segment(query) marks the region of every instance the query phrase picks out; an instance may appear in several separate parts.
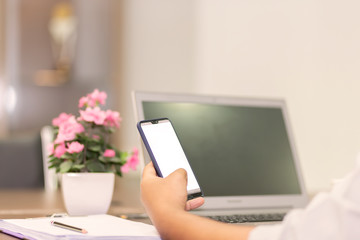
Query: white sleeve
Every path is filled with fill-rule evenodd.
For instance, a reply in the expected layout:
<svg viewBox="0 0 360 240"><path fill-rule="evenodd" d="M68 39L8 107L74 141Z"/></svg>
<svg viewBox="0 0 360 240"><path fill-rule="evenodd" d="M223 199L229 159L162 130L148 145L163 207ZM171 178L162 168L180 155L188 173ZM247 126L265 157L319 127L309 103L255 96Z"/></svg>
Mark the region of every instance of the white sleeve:
<svg viewBox="0 0 360 240"><path fill-rule="evenodd" d="M360 239L360 163L357 168L349 175L336 185L330 193L319 193L306 208L302 210L293 210L289 212L281 224L273 225L265 225L256 227L250 234L249 240L325 240Z"/></svg>

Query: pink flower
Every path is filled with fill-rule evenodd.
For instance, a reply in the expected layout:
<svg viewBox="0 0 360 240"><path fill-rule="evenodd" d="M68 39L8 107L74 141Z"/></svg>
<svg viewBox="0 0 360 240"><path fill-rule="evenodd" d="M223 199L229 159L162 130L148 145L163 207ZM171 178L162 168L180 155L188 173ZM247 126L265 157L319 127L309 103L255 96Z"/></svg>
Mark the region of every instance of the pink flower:
<svg viewBox="0 0 360 240"><path fill-rule="evenodd" d="M120 123L122 119L121 120L120 113L115 111L107 110L105 114L106 114L106 116L104 124L106 126L114 127L114 126L118 128L120 127Z"/></svg>
<svg viewBox="0 0 360 240"><path fill-rule="evenodd" d="M109 134L113 133L115 129L120 127L122 119L119 112L106 109L102 110L100 105L105 105L107 97L105 92L94 89L92 93L87 94L79 99L78 103L79 111L78 116L66 113L62 113L51 121L57 133L55 140L48 146L51 163L50 167L54 167L58 171L74 171L76 170L87 171L81 163L88 160L95 161L99 160L97 164L104 164L105 170L109 170L114 171L117 175L121 175L121 171L125 173L133 169L134 171L139 163L138 151L135 147L132 153L124 153L120 159L118 150L109 145ZM62 164L67 161L73 161L78 164L75 168L69 169L64 169ZM105 146L109 147L103 153L99 152ZM118 166L124 164L119 171Z"/></svg>
<svg viewBox="0 0 360 240"><path fill-rule="evenodd" d="M66 149L65 144L63 143L61 144L59 144L56 148L54 152L55 157L60 158L64 153L65 155Z"/></svg>
<svg viewBox="0 0 360 240"><path fill-rule="evenodd" d="M122 166L121 167L121 172L126 173L128 173L130 169L130 167L128 163L126 163Z"/></svg>
<svg viewBox="0 0 360 240"><path fill-rule="evenodd" d="M93 122L98 125L100 125L104 124L104 123L106 116L105 112L100 110L100 108L99 107L91 108L87 107L85 111L80 110L80 117L77 119L81 121L83 120L89 122Z"/></svg>
<svg viewBox="0 0 360 240"><path fill-rule="evenodd" d="M136 167L139 163L138 153L138 149L136 148L134 148L133 151L133 153L131 157L128 161L128 162L130 166L130 168L133 168L131 169L136 170Z"/></svg>
<svg viewBox="0 0 360 240"><path fill-rule="evenodd" d="M88 98L86 97L81 97L79 101L78 107L80 108L84 107L87 103L88 102Z"/></svg>
<svg viewBox="0 0 360 240"><path fill-rule="evenodd" d="M136 170L136 167L139 163L138 153L138 149L136 148L133 149L133 153L132 155L126 163L121 167L121 171L125 173L129 172L130 168L134 170Z"/></svg>
<svg viewBox="0 0 360 240"><path fill-rule="evenodd" d="M53 119L52 121L52 125L56 126L60 126L63 123L67 121L69 121L67 120L73 116L72 114L61 113L58 117Z"/></svg>
<svg viewBox="0 0 360 240"><path fill-rule="evenodd" d="M115 157L115 153L116 154L114 150L112 149L106 149L103 155L105 157Z"/></svg>
<svg viewBox="0 0 360 240"><path fill-rule="evenodd" d="M84 127L79 123L76 121L74 116L73 116L67 120L68 121L62 123L59 127L59 131L57 137L54 142L56 143L56 144L65 142L66 141L70 141L74 139L75 139L77 133L80 133L84 131Z"/></svg>
<svg viewBox="0 0 360 240"><path fill-rule="evenodd" d="M67 152L71 154L73 153L77 153L81 152L84 148L84 145L79 143L80 142L74 141L76 142L72 142L69 144L68 142L67 147L68 147Z"/></svg>
<svg viewBox="0 0 360 240"><path fill-rule="evenodd" d="M81 108L85 106L90 107L95 107L99 105L100 104L104 105L107 97L107 94L104 92L103 91L101 92L97 89L96 88L93 92L84 97L81 97L79 101L78 107Z"/></svg>
<svg viewBox="0 0 360 240"><path fill-rule="evenodd" d="M98 135L94 134L92 136L93 139L100 140L102 138Z"/></svg>
<svg viewBox="0 0 360 240"><path fill-rule="evenodd" d="M49 143L47 147L47 149L49 153L49 155L55 154L54 153L54 143Z"/></svg>
<svg viewBox="0 0 360 240"><path fill-rule="evenodd" d="M92 107L96 106L97 103L104 105L107 97L107 94L103 91L101 92L97 89L96 89L91 93L87 95L87 96L92 103L92 105L89 104L89 106L93 106Z"/></svg>

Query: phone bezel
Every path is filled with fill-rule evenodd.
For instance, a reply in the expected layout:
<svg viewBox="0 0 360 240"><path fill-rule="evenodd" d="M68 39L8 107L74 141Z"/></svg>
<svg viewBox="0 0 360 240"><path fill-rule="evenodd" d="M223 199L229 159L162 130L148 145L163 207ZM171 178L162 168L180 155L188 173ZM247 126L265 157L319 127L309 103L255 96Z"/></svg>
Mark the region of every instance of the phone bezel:
<svg viewBox="0 0 360 240"><path fill-rule="evenodd" d="M145 124L157 124L160 122L169 122L171 125L176 135L177 136L178 136L174 127L170 119L166 118L156 118L158 119L153 119L143 120L138 122L137 125L138 130L149 155L151 160L152 161L157 174L159 177L163 177L163 174L162 174L159 166L153 153L146 137L143 131L142 126ZM199 188L199 189L192 190L190 193L188 190L188 200L193 199L199 197L203 197L203 193L199 184L198 182ZM180 144L181 146L181 143L179 139L178 139ZM187 158L186 156L187 161L189 162ZM196 192L192 192L195 191L197 191ZM195 190L200 190L198 191Z"/></svg>

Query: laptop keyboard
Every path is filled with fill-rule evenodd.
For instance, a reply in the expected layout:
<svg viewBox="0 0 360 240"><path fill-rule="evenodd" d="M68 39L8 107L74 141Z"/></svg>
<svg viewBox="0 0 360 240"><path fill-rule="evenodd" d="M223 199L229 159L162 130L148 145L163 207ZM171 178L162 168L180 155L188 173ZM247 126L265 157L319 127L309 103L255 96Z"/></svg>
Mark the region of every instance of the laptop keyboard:
<svg viewBox="0 0 360 240"><path fill-rule="evenodd" d="M272 213L268 214L255 214L235 215L214 216L208 216L208 217L217 221L228 223L246 223L265 222L269 222L282 221L285 215L285 213Z"/></svg>

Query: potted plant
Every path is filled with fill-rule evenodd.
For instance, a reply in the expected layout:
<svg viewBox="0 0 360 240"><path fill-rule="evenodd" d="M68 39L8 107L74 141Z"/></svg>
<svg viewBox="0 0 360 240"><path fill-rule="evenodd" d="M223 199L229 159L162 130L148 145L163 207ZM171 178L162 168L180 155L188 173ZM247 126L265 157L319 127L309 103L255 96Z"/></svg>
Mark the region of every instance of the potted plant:
<svg viewBox="0 0 360 240"><path fill-rule="evenodd" d="M52 124L54 128L54 140L50 146L50 164L49 168L55 168L57 173L61 173L61 187L66 209L70 215L99 214L107 212L111 202L113 191L115 174L119 176L131 169L136 170L136 167L139 162L138 155L138 151L135 147L132 152L120 151L110 144L110 135L114 133L120 126L121 118L119 112L108 110L102 110L100 106L105 105L107 94L96 89L92 92L79 99L79 116L77 117L71 114L61 113L58 117L53 119Z"/></svg>

